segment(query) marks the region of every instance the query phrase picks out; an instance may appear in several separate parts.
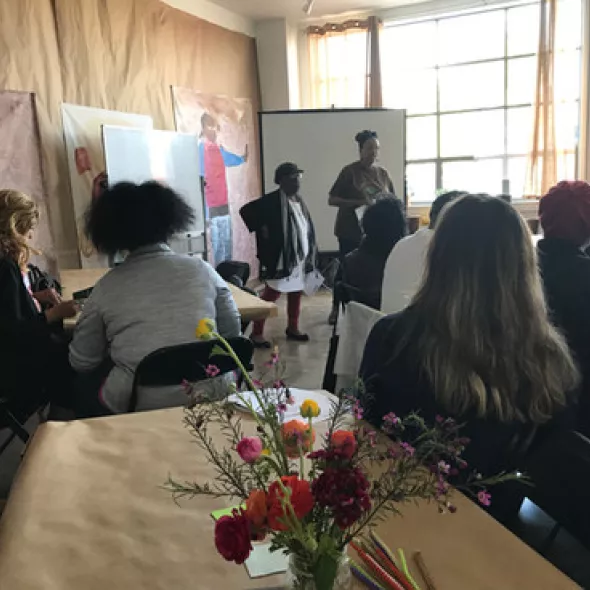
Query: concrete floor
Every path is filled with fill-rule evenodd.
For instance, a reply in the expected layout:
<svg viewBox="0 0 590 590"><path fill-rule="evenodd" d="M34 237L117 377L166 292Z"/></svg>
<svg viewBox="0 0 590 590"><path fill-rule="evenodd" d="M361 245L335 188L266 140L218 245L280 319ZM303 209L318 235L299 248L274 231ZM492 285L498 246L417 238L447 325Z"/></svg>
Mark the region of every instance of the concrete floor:
<svg viewBox="0 0 590 590"><path fill-rule="evenodd" d="M285 337L286 319L286 297L281 298L278 303L280 310L279 316L267 322L265 336L279 346L281 357L286 363L286 380L290 385L308 389L317 389L321 388L329 341L333 329L326 324L331 304L331 296L324 292L313 298L305 298L300 323L301 330L309 333L312 340L308 343L287 342ZM562 530L545 556L553 563L584 588L590 589L590 553L566 532ZM553 520L530 502L526 501L517 521L510 529L534 549L539 550L553 525ZM16 440L0 458L0 511L2 506L2 499L7 497L12 480L17 470L23 445ZM269 351L260 350L255 353L255 365L260 367L268 359ZM34 417L27 425L28 432L33 432L38 422Z"/></svg>

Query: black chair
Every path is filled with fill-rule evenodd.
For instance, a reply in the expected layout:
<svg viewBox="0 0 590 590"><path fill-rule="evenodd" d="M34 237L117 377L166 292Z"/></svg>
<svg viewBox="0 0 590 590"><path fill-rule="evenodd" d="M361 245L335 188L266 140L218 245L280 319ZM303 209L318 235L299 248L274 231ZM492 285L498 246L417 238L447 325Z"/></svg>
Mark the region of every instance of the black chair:
<svg viewBox="0 0 590 590"><path fill-rule="evenodd" d="M0 431L5 430L7 435L5 439L0 442L0 453L1 455L17 436L25 445L29 439L29 435L24 425L30 416L41 409L37 408L26 413L19 412L11 403L9 398L0 398Z"/></svg>
<svg viewBox="0 0 590 590"><path fill-rule="evenodd" d="M557 522L545 543L543 550L548 550L562 526L586 547L590 549L590 505L588 501L588 491L590 487L590 440L577 432L569 431L552 436L530 455L523 469L535 485L526 488L526 496Z"/></svg>
<svg viewBox="0 0 590 590"><path fill-rule="evenodd" d="M230 356L222 354L212 355L213 349L221 344L216 339L207 341L198 341L180 345L162 348L151 353L144 358L136 368L128 411L136 412L139 387L159 387L179 385L185 380L192 383L205 380L209 378L206 372L207 365L214 365L219 368L221 374L238 370L238 366ZM237 337L227 340L246 369L250 371L254 347L251 341L243 337Z"/></svg>
<svg viewBox="0 0 590 590"><path fill-rule="evenodd" d="M250 266L247 262L234 261L229 260L220 263L216 268L216 270L221 277L227 282L258 298L258 294L250 288L246 286L250 276ZM241 321L241 330L243 334L248 327L250 322L248 321Z"/></svg>

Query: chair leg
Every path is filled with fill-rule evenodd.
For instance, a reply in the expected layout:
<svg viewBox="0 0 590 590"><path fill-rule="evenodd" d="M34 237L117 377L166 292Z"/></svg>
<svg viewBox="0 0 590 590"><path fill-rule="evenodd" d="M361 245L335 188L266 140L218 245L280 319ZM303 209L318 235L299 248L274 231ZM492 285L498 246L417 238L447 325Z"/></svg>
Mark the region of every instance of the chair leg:
<svg viewBox="0 0 590 590"><path fill-rule="evenodd" d="M10 435L6 438L6 439L0 446L0 456L4 451L8 446L9 446L16 436L16 433L11 431Z"/></svg>
<svg viewBox="0 0 590 590"><path fill-rule="evenodd" d="M8 422L9 428L13 431L15 435L19 437L23 443L27 443L29 439L29 435L21 423L16 419L12 413L6 410L5 415Z"/></svg>
<svg viewBox="0 0 590 590"><path fill-rule="evenodd" d="M539 551L541 555L546 556L547 551L548 552L556 538L562 526L558 523L556 523L543 543Z"/></svg>

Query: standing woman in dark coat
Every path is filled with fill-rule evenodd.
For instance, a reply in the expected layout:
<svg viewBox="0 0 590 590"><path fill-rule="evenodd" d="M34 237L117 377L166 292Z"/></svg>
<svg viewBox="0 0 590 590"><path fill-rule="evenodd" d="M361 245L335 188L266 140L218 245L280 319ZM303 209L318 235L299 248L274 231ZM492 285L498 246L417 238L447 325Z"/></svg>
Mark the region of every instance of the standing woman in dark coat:
<svg viewBox="0 0 590 590"><path fill-rule="evenodd" d="M579 403L580 408L577 428L587 436L590 436L590 258L582 249L590 243L590 185L582 181L563 181L556 185L540 200L539 215L544 234L544 238L538 242L538 256L551 318L555 324L563 331L582 373L583 379Z"/></svg>
<svg viewBox="0 0 590 590"><path fill-rule="evenodd" d="M13 190L0 190L0 354L1 372L0 393L18 405L16 412L34 410L36 405L49 401L52 405L64 408L71 406L71 373L67 358L67 345L53 340L51 326L65 318L74 316L78 310L74 302L62 302L57 294L51 289L33 293L29 282L27 265L30 255L34 251L30 244L39 219L38 209L34 201L23 193ZM42 312L41 303L51 306Z"/></svg>
<svg viewBox="0 0 590 590"><path fill-rule="evenodd" d="M302 172L296 164L288 162L280 165L275 172L275 183L281 188L241 208L240 213L249 230L256 233L257 253L260 263L260 278L267 283L261 298L267 301L276 302L282 293L288 293L288 325L286 333L288 339L301 342L309 341L309 336L299 330L299 319L302 294L305 282L305 276L317 267L317 250L314 226L309 212L299 193ZM269 348L270 344L263 336L264 320L255 321L251 338L255 346Z"/></svg>

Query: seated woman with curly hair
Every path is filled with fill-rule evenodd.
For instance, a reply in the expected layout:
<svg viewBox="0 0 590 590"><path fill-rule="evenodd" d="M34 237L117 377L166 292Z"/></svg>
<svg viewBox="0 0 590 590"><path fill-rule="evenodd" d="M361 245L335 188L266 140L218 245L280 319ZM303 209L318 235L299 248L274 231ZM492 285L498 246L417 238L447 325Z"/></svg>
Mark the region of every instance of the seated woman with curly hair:
<svg viewBox="0 0 590 590"><path fill-rule="evenodd" d="M33 199L18 191L0 189L0 355L2 362L2 378L0 384L0 396L9 400L11 410L22 419L45 402L51 402L50 415L55 418L59 412L56 408L68 408L71 404L71 373L67 359L67 347L52 337L52 328L65 318L74 316L78 311L74 302L62 302L56 292L50 289L39 292L32 291L28 275L28 263L31 253L35 253L31 243L39 218L39 211ZM45 304L49 307L44 313L40 304Z"/></svg>
<svg viewBox="0 0 590 590"><path fill-rule="evenodd" d="M122 182L105 191L91 206L87 214L86 229L89 237L99 252L112 256L119 252L129 252L124 262L112 270L98 282L85 305L70 347L70 364L80 374L78 416L83 417L128 412L135 369L143 358L157 349L194 341L197 322L203 318L214 318L219 333L226 337L234 337L240 334L240 316L228 287L210 265L198 258L175 254L166 244L172 236L189 228L195 213L175 191L153 182L138 185ZM154 409L181 405L187 401L181 385L171 388L152 388L139 391L137 410Z"/></svg>

